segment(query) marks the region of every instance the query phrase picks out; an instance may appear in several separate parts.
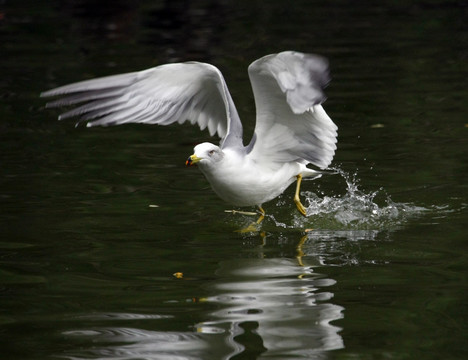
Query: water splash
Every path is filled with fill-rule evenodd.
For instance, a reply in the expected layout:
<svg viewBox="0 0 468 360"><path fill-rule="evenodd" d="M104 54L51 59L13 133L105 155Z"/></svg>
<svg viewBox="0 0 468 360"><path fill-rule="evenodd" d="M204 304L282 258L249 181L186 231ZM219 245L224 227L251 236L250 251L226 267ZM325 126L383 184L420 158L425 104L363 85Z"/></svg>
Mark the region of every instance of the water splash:
<svg viewBox="0 0 468 360"><path fill-rule="evenodd" d="M359 189L359 182L357 178L357 174L350 174L338 168L334 168L333 170L344 179L346 186L346 192L342 195L337 195L331 196L324 193L306 192L302 194L307 211L307 219L296 216L293 221L293 227L303 227L309 225L315 228L335 230L387 230L396 229L406 222L411 218L428 210L426 208L406 203L398 203L393 201L390 197L382 188L376 191L369 192Z"/></svg>

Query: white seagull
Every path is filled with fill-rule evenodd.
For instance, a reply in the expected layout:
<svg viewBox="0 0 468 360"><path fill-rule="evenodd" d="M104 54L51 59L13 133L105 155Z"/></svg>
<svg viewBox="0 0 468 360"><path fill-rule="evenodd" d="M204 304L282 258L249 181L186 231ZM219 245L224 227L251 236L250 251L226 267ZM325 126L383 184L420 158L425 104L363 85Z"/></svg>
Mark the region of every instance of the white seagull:
<svg viewBox="0 0 468 360"><path fill-rule="evenodd" d="M67 95L60 99L47 103L47 108L85 103L60 115L58 120L76 116L88 126L104 126L137 123L165 125L189 121L203 129L208 128L210 135L217 135L221 138L219 146L206 142L195 146L193 155L188 158L186 165L197 165L219 197L234 206L257 206L260 211L259 225L265 214L262 205L283 193L287 187L297 180L294 201L300 213L306 216L306 211L299 198L301 181L304 177L317 178L322 172L306 167L309 163L321 169L328 168L334 156L337 139L337 127L326 113L321 105L325 100L323 89L329 82L328 61L321 56L290 51L265 56L253 62L248 68L256 105L256 122L254 134L248 145L244 146L242 124L222 74L215 66L206 63L192 62L166 64L145 70L89 80L63 86L41 93L42 97Z"/></svg>

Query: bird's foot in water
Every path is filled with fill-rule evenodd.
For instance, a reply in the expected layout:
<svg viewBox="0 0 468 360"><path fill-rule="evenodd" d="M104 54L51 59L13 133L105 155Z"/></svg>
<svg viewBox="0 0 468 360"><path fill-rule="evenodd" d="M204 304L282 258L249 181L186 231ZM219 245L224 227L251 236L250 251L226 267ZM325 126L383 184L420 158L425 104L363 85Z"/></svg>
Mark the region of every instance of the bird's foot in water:
<svg viewBox="0 0 468 360"><path fill-rule="evenodd" d="M294 200L298 210L303 216L307 217L307 214L306 209L300 201L301 200L297 199Z"/></svg>
<svg viewBox="0 0 468 360"><path fill-rule="evenodd" d="M257 220L246 227L235 231L241 233L258 232L260 228L260 223L264 220L265 216L265 212L263 208L259 206L259 211L257 212L248 212L233 210L225 210L225 212L228 212L234 214L239 214L243 215L254 216L258 214L260 214L259 218Z"/></svg>
<svg viewBox="0 0 468 360"><path fill-rule="evenodd" d="M236 232L243 234L248 233L256 233L259 231L260 227L258 223L257 222L253 222L246 227L235 231Z"/></svg>

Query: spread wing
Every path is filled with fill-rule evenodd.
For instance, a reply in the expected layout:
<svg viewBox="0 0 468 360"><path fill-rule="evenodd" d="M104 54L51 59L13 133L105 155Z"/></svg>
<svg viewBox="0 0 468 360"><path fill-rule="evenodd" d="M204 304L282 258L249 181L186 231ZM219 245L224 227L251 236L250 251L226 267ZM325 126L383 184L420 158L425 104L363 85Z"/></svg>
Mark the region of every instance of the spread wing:
<svg viewBox="0 0 468 360"><path fill-rule="evenodd" d="M336 149L337 135L337 127L325 112L321 104L326 99L322 90L329 82L328 62L320 56L288 51L276 54L268 55L253 62L249 67L249 74L255 98L257 117L254 137L250 146L251 151L249 156L263 162L281 162L298 161L304 163L311 163L321 168L327 168L332 160Z"/></svg>
<svg viewBox="0 0 468 360"><path fill-rule="evenodd" d="M242 146L242 126L236 109L221 72L215 67L206 63L188 62L162 65L147 70L93 79L59 87L42 93L42 97L66 95L60 99L48 103L46 107L55 107L73 105L79 106L60 115L59 119L79 117L79 122L86 122L88 126L103 126L136 123L167 125L177 122L182 123L189 121L193 124L198 124L201 129L208 128L211 135L218 134L221 138L222 147Z"/></svg>

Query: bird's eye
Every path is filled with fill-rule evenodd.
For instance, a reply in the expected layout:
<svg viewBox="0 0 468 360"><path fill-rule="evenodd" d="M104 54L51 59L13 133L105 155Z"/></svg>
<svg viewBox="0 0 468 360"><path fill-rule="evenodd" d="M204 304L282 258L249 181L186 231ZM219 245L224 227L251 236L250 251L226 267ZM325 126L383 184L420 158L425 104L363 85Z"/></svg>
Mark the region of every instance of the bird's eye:
<svg viewBox="0 0 468 360"><path fill-rule="evenodd" d="M209 153L210 157L211 156L215 153L215 150L210 150Z"/></svg>

